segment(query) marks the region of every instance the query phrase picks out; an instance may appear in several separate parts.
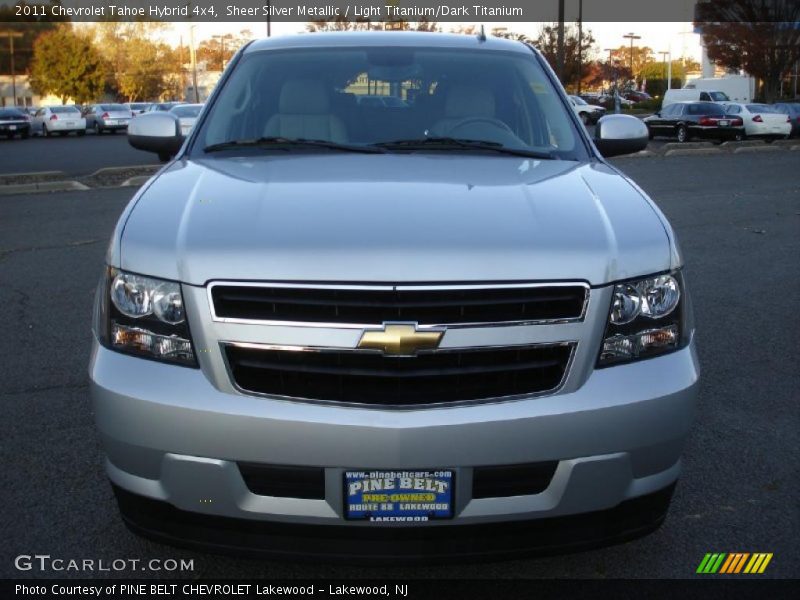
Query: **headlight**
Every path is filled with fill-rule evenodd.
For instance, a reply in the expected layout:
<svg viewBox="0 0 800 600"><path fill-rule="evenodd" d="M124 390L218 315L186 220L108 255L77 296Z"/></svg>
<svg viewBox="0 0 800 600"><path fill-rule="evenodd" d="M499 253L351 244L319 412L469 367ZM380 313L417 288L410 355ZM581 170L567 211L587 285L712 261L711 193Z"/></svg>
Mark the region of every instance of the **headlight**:
<svg viewBox="0 0 800 600"><path fill-rule="evenodd" d="M197 366L188 325L185 316L181 291L179 283L129 273L109 267L98 291L96 302L95 328L98 338L103 345L116 351L188 366Z"/></svg>
<svg viewBox="0 0 800 600"><path fill-rule="evenodd" d="M683 281L680 271L617 284L614 288L606 330L597 366L602 367L663 354L683 347L688 340L687 311L684 306Z"/></svg>

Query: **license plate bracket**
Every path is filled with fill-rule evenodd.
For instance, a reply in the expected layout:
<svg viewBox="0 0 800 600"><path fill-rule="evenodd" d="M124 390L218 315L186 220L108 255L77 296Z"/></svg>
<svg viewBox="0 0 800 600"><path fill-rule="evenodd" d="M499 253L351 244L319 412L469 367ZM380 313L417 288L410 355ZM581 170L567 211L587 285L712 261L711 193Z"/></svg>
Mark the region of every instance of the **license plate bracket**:
<svg viewBox="0 0 800 600"><path fill-rule="evenodd" d="M454 515L454 490L455 472L449 469L440 470L418 470L388 471L368 470L346 470L343 475L344 515L346 519L363 521L412 524L437 519L451 519Z"/></svg>

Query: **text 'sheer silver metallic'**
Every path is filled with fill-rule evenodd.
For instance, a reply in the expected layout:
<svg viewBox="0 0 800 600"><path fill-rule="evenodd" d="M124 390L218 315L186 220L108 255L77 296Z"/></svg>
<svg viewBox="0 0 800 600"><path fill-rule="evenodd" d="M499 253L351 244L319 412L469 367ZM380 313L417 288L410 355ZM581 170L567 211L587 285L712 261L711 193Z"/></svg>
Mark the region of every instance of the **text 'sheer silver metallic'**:
<svg viewBox="0 0 800 600"><path fill-rule="evenodd" d="M642 148L641 124L615 115L602 118L592 141L544 59L529 46L496 38L407 33L312 34L251 43L234 58L187 140L178 135L171 120L133 119L130 134L136 146L175 157L134 196L115 228L97 294L90 377L97 424L107 456L106 466L125 521L134 531L168 543L281 557L322 556L332 559L409 560L447 556L508 556L623 541L653 530L662 523L681 469L681 453L692 422L699 375L690 296L675 235L664 216L644 192L603 159Z"/></svg>

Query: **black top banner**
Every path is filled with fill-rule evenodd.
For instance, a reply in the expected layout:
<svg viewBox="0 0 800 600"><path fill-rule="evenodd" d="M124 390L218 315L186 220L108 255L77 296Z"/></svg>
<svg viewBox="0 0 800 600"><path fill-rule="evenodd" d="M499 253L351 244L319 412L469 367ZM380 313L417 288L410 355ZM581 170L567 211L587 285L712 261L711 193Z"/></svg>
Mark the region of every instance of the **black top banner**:
<svg viewBox="0 0 800 600"><path fill-rule="evenodd" d="M33 22L46 20L97 21L130 21L265 22L298 22L314 20L327 20L389 22L395 21L418 22L557 22L562 12L564 21L573 22L580 18L585 22L681 22L698 21L721 22L784 22L790 27L797 27L800 20L800 2L793 0L359 0L0 0L0 21L22 21Z"/></svg>

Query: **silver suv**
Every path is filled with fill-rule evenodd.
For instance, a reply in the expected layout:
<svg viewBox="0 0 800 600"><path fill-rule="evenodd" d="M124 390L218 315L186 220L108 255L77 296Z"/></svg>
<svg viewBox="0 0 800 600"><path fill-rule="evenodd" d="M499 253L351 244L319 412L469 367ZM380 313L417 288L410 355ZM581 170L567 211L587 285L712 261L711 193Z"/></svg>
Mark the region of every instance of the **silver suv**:
<svg viewBox="0 0 800 600"><path fill-rule="evenodd" d="M691 306L682 271L682 257L670 225L648 196L602 157L644 149L648 130L634 117L610 115L601 119L591 140L554 75L538 51L521 43L482 37L401 32L316 34L268 39L248 45L235 56L188 138L181 137L177 116L167 113L143 114L130 122L129 140L137 147L175 157L136 194L116 225L97 295L90 371L96 420L108 457L106 465L124 520L133 531L170 543L270 554L406 560L442 556L518 556L520 552L563 550L630 539L660 526L681 470L681 452L692 420L698 381ZM396 97L396 103L359 101L365 96Z"/></svg>

